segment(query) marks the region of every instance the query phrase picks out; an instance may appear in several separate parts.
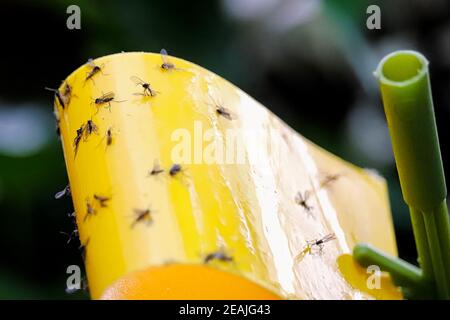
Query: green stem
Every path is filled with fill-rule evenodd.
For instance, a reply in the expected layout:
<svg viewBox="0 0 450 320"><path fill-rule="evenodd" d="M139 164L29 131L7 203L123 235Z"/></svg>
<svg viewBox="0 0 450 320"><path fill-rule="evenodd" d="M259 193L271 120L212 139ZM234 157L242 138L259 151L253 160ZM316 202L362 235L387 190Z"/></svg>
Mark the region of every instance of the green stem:
<svg viewBox="0 0 450 320"><path fill-rule="evenodd" d="M428 240L431 259L433 267L436 289L437 287L438 296L443 299L446 299L448 295L447 281L446 272L444 265L443 258L443 252L442 252L438 234L435 218L434 212L423 212L423 216Z"/></svg>
<svg viewBox="0 0 450 320"><path fill-rule="evenodd" d="M432 258L431 260L430 252L426 230L424 222L424 218L420 210L415 209L410 206L410 214L415 238L416 246L418 254L418 260L420 265L422 269L424 280L430 282L434 282L434 276Z"/></svg>
<svg viewBox="0 0 450 320"><path fill-rule="evenodd" d="M450 221L447 204L446 205L446 201L443 201L434 214L436 218L436 223L438 230L439 241L441 245L441 247L443 254L443 258L444 268L447 273L447 288L450 288ZM446 297L450 299L450 296Z"/></svg>
<svg viewBox="0 0 450 320"><path fill-rule="evenodd" d="M362 265L366 267L373 265L379 266L381 270L389 272L396 284L402 286L418 288L422 286L422 273L420 269L402 260L387 254L367 244L359 244L354 247L353 254L354 258Z"/></svg>

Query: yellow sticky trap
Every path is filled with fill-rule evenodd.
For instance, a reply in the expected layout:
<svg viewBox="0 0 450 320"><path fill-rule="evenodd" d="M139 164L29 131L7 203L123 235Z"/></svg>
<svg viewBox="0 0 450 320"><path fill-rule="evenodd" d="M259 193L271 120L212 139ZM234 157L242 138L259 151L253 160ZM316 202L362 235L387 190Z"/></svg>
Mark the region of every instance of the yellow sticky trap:
<svg viewBox="0 0 450 320"><path fill-rule="evenodd" d="M369 243L392 254L397 254L385 183L380 177L350 165L314 145L295 132L263 106L232 84L205 69L184 60L168 57L175 68L162 68L163 59L159 54L143 53L122 53L95 59L94 64L80 67L66 79L74 94L64 109L56 102L64 152L81 241L85 246L86 266L91 295L95 299L101 297L106 288L135 273L166 270L175 281L189 278L204 268L215 268L251 282L281 298L312 299L333 299L360 298L360 291L353 288L337 269L336 258L350 252L357 241ZM306 244L333 233L335 239L319 245L299 259L295 259L305 248ZM164 293L176 290L168 283L160 281L151 297L169 297ZM216 276L217 286L230 287L229 277ZM199 280L197 289L205 293L212 283ZM198 265L196 269L180 267L180 272L173 272L173 265ZM250 286L243 286L257 297L262 296ZM89 119L95 124L95 130L86 130ZM141 83L149 84L152 90L147 90ZM101 69L92 75L95 65ZM109 199L101 203L98 196Z"/></svg>

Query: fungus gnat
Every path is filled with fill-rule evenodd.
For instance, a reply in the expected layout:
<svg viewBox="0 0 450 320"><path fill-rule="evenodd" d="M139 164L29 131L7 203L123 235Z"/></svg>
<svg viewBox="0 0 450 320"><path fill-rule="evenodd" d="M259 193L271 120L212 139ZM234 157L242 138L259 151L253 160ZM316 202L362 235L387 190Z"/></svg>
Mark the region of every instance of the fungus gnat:
<svg viewBox="0 0 450 320"><path fill-rule="evenodd" d="M314 255L317 254L322 254L325 243L336 239L336 237L334 233L330 233L321 238L307 241L306 245L302 251L295 257L295 261L298 263L299 262L308 254Z"/></svg>
<svg viewBox="0 0 450 320"><path fill-rule="evenodd" d="M76 217L76 212L75 211L71 213L68 213L67 216L72 219Z"/></svg>
<svg viewBox="0 0 450 320"><path fill-rule="evenodd" d="M62 95L62 96L65 100L66 104L69 104L71 96L72 96L72 88L66 81L64 84L64 89Z"/></svg>
<svg viewBox="0 0 450 320"><path fill-rule="evenodd" d="M94 198L99 204L101 208L104 208L108 206L107 202L111 200L111 198L109 197L103 196L96 194L94 194Z"/></svg>
<svg viewBox="0 0 450 320"><path fill-rule="evenodd" d="M79 249L81 254L82 259L85 263L86 259L87 253L87 248L90 241L90 237L89 239L88 237L84 243L80 243Z"/></svg>
<svg viewBox="0 0 450 320"><path fill-rule="evenodd" d="M150 225L153 223L152 211L148 208L146 209L134 209L135 218L134 219L133 223L131 224L131 228L134 228L136 224L140 223L144 223L149 226Z"/></svg>
<svg viewBox="0 0 450 320"><path fill-rule="evenodd" d="M106 131L104 136L99 143L98 146L102 143L105 138L106 140L106 144L105 149L111 145L113 144L114 137L113 132L113 128L111 127L109 127Z"/></svg>
<svg viewBox="0 0 450 320"><path fill-rule="evenodd" d="M53 92L55 97L56 98L63 109L67 106L69 105L71 99L72 93L72 87L66 82L64 82L63 88L62 92L57 89L56 89L45 87L45 91L46 90Z"/></svg>
<svg viewBox="0 0 450 320"><path fill-rule="evenodd" d="M59 91L60 90L56 89L45 87L45 91L46 90L53 92L55 97L63 109L65 108L65 102L62 95Z"/></svg>
<svg viewBox="0 0 450 320"><path fill-rule="evenodd" d="M173 177L182 171L182 168L180 164L173 164L170 169L169 172L170 176Z"/></svg>
<svg viewBox="0 0 450 320"><path fill-rule="evenodd" d="M219 106L216 107L216 110L217 114L218 114L229 120L233 120L233 116L231 114L229 110L224 107L219 105Z"/></svg>
<svg viewBox="0 0 450 320"><path fill-rule="evenodd" d="M169 60L167 51L163 48L164 49L161 49L160 53L163 63L161 64L161 68L164 70L170 70L175 69L175 65Z"/></svg>
<svg viewBox="0 0 450 320"><path fill-rule="evenodd" d="M132 81L137 85L141 86L143 88L143 92L141 93L135 93L135 95L149 96L153 97L156 96L157 92L151 88L150 84L144 81L136 76L132 76L131 78L130 76L131 81Z"/></svg>
<svg viewBox="0 0 450 320"><path fill-rule="evenodd" d="M88 120L84 128L85 140L87 140L89 136L93 133L97 134L98 132L98 128L96 124L95 124L92 119Z"/></svg>
<svg viewBox="0 0 450 320"><path fill-rule="evenodd" d="M217 260L223 262L231 262L233 261L233 257L230 256L225 253L226 252L221 251L217 251L206 255L203 261L204 264L208 264L210 262L214 260Z"/></svg>
<svg viewBox="0 0 450 320"><path fill-rule="evenodd" d="M59 199L65 196L70 196L71 194L70 187L69 183L64 189L56 193L54 197L56 198L54 199Z"/></svg>
<svg viewBox="0 0 450 320"><path fill-rule="evenodd" d="M164 172L164 168L163 170L155 159L153 167L149 172L149 176L155 176L159 175L159 174Z"/></svg>
<svg viewBox="0 0 450 320"><path fill-rule="evenodd" d="M112 144L113 140L112 128L111 127L107 129L106 134L106 145L109 146Z"/></svg>
<svg viewBox="0 0 450 320"><path fill-rule="evenodd" d="M309 213L311 213L311 210L314 208L308 204L308 200L310 195L310 192L309 191L305 191L303 195L301 192L298 192L296 196L295 197L295 202L299 205L300 205Z"/></svg>
<svg viewBox="0 0 450 320"><path fill-rule="evenodd" d="M76 133L76 137L75 137L73 145L74 145L74 154L76 155L78 150L79 144L83 136L83 135L85 128L84 124L82 124L79 129L77 129Z"/></svg>
<svg viewBox="0 0 450 320"><path fill-rule="evenodd" d="M86 64L87 65L92 69L87 73L85 80L85 82L88 80L93 80L93 77L100 72L102 73L103 65L101 67L95 64L92 58L90 58Z"/></svg>
<svg viewBox="0 0 450 320"><path fill-rule="evenodd" d="M321 238L309 241L307 241L307 245L310 249L310 253L313 253L317 252L320 254L322 253L325 242L326 243L336 239L336 237L334 233L330 233Z"/></svg>
<svg viewBox="0 0 450 320"><path fill-rule="evenodd" d="M109 111L111 111L111 102L116 102L118 103L126 101L126 100L119 101L115 101L114 98L115 98L115 94L112 92L107 92L101 96L94 99L93 100L94 103L97 107L97 111L98 113L98 108L102 105L107 104L108 106Z"/></svg>
<svg viewBox="0 0 450 320"><path fill-rule="evenodd" d="M108 104L110 111L111 105L111 101L113 101L115 96L113 92L107 92L109 93L101 94L103 95L99 97L94 99L94 102L97 107L98 107L104 104Z"/></svg>
<svg viewBox="0 0 450 320"><path fill-rule="evenodd" d="M90 217L96 214L96 211L91 203L90 203L88 199L86 202L86 213L83 220L84 222Z"/></svg>
<svg viewBox="0 0 450 320"><path fill-rule="evenodd" d="M321 238L317 240L313 240L308 242L308 244L312 246L316 246L323 247L324 244L328 242L336 239L336 237L334 233L330 233Z"/></svg>
<svg viewBox="0 0 450 320"><path fill-rule="evenodd" d="M73 239L79 236L78 229L75 228L75 230L73 230L70 234L62 231L60 231L60 233L66 236L67 236L68 239L66 243L69 244L72 240Z"/></svg>
<svg viewBox="0 0 450 320"><path fill-rule="evenodd" d="M235 118L235 117L230 110L225 107L220 101L216 101L209 93L210 98L213 102L213 104L209 103L206 104L211 105L216 109L216 112L218 115L223 117L228 120L234 120Z"/></svg>
<svg viewBox="0 0 450 320"><path fill-rule="evenodd" d="M65 106L68 106L70 103L72 96L72 87L66 82L64 82L63 90L61 94L60 94L62 99L63 99Z"/></svg>

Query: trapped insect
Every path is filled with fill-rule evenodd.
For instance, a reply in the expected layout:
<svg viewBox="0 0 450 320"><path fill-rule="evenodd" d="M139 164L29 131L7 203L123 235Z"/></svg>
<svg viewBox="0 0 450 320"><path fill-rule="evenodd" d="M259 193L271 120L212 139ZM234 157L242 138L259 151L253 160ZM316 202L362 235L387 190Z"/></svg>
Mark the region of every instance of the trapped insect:
<svg viewBox="0 0 450 320"><path fill-rule="evenodd" d="M153 168L149 171L149 176L156 176L164 172L164 169L161 168L156 159L154 162Z"/></svg>
<svg viewBox="0 0 450 320"><path fill-rule="evenodd" d="M225 253L226 252L220 251L216 251L205 256L204 260L203 258L203 263L206 264L214 260L217 260L223 262L231 262L233 261L233 257L230 256Z"/></svg>
<svg viewBox="0 0 450 320"><path fill-rule="evenodd" d="M70 196L71 194L70 187L69 183L64 189L56 193L54 197L56 198L54 199L59 199L65 196Z"/></svg>
<svg viewBox="0 0 450 320"><path fill-rule="evenodd" d="M104 136L99 143L98 146L102 143L105 138L106 140L106 148L113 144L114 136L113 132L113 128L111 127L109 127L106 131Z"/></svg>
<svg viewBox="0 0 450 320"><path fill-rule="evenodd" d="M79 249L81 254L82 259L85 263L86 259L87 253L87 248L90 241L90 237L89 239L88 237L84 243L80 243Z"/></svg>
<svg viewBox="0 0 450 320"><path fill-rule="evenodd" d="M149 226L150 225L153 223L153 218L152 214L153 212L148 208L146 209L134 209L135 218L134 219L133 223L131 224L131 228L134 228L136 224L140 223L144 223Z"/></svg>
<svg viewBox="0 0 450 320"><path fill-rule="evenodd" d="M138 85L142 86L143 90L143 92L141 93L135 93L135 95L151 96L152 97L156 96L157 92L151 88L151 86L149 83L142 80L136 76L129 77L136 85Z"/></svg>
<svg viewBox="0 0 450 320"><path fill-rule="evenodd" d="M98 134L98 128L96 124L91 120L92 119L88 120L84 128L85 140L87 140L89 136L93 133Z"/></svg>
<svg viewBox="0 0 450 320"><path fill-rule="evenodd" d="M334 233L330 233L321 238L307 241L307 243L303 250L295 257L296 262L300 262L307 254L322 254L325 243L336 239L336 237Z"/></svg>
<svg viewBox="0 0 450 320"><path fill-rule="evenodd" d="M74 225L74 229L70 234L62 231L60 231L60 233L67 236L68 239L67 242L68 245L71 241L71 240L79 237L79 234L75 218L76 218L76 213L74 212L66 214L68 215Z"/></svg>
<svg viewBox="0 0 450 320"><path fill-rule="evenodd" d="M94 103L97 107L97 113L99 108L99 107L105 104L109 105L108 106L108 110L111 111L111 102L116 102L118 103L126 101L127 100L118 101L114 100L115 98L115 94L112 92L108 92L99 97L94 99Z"/></svg>
<svg viewBox="0 0 450 320"><path fill-rule="evenodd" d="M85 80L85 82L88 80L92 80L93 82L93 77L100 72L101 73L103 73L103 64L101 67L95 64L92 58L90 58L86 64L87 65L92 69L87 73Z"/></svg>
<svg viewBox="0 0 450 320"><path fill-rule="evenodd" d="M301 192L298 192L295 198L295 202L299 205L300 205L309 213L311 213L311 210L314 208L308 204L308 200L310 195L310 191L306 190L303 195Z"/></svg>
<svg viewBox="0 0 450 320"><path fill-rule="evenodd" d="M67 106L70 102L72 95L72 87L66 82L64 82L64 89L62 95L62 96L65 101L65 102Z"/></svg>
<svg viewBox="0 0 450 320"><path fill-rule="evenodd" d="M229 120L233 120L233 116L231 114L229 110L222 106L217 106L216 112L220 115Z"/></svg>
<svg viewBox="0 0 450 320"><path fill-rule="evenodd" d="M111 198L109 197L99 195L95 194L94 193L94 198L99 204L101 208L104 208L108 206L107 202L111 200Z"/></svg>
<svg viewBox="0 0 450 320"><path fill-rule="evenodd" d="M235 117L230 110L223 106L223 103L219 102L221 101L216 101L209 93L210 98L213 102L213 104L209 103L206 103L213 106L214 106L218 115L221 116L230 121L235 119Z"/></svg>
<svg viewBox="0 0 450 320"><path fill-rule="evenodd" d="M96 211L91 203L90 203L88 199L86 202L86 213L84 217L84 222L90 217L96 214Z"/></svg>
<svg viewBox="0 0 450 320"><path fill-rule="evenodd" d="M165 70L171 70L176 69L174 64L169 59L167 51L163 48L164 49L161 49L160 53L163 63L161 64L161 68Z"/></svg>
<svg viewBox="0 0 450 320"><path fill-rule="evenodd" d="M109 146L112 144L113 140L112 128L110 127L109 127L106 132L106 145Z"/></svg>
<svg viewBox="0 0 450 320"><path fill-rule="evenodd" d="M62 94L60 93L58 89L56 89L45 87L45 91L46 90L53 92L55 97L63 109L65 108L65 101Z"/></svg>
<svg viewBox="0 0 450 320"><path fill-rule="evenodd" d="M76 155L78 150L79 144L83 136L84 130L85 128L83 123L78 130L77 128L76 135L76 137L75 137L73 145L74 145L74 154Z"/></svg>
<svg viewBox="0 0 450 320"><path fill-rule="evenodd" d="M328 242L336 239L336 237L334 233L330 233L321 238L317 240L308 241L308 244L312 246L314 245L317 246L323 247L324 244Z"/></svg>
<svg viewBox="0 0 450 320"><path fill-rule="evenodd" d="M328 242L336 239L336 237L334 233L330 233L319 239L315 240L307 241L307 247L308 245L311 249L311 251L312 253L314 249L318 249L318 253L322 253L324 245L324 244Z"/></svg>
<svg viewBox="0 0 450 320"><path fill-rule="evenodd" d="M174 177L176 175L182 171L182 168L180 164L173 164L170 169L169 172L170 176Z"/></svg>
<svg viewBox="0 0 450 320"><path fill-rule="evenodd" d="M175 179L180 179L180 182L187 186L189 182L184 179L187 177L187 174L185 173L187 169L182 167L180 164L176 164L176 163L169 168L168 172L170 176L171 177Z"/></svg>
<svg viewBox="0 0 450 320"><path fill-rule="evenodd" d="M97 108L104 104L108 104L109 111L111 107L111 102L113 101L115 96L113 92L109 92L104 94L103 94L99 97L94 99L94 102L97 107Z"/></svg>
<svg viewBox="0 0 450 320"><path fill-rule="evenodd" d="M72 219L74 219L76 216L76 212L75 211L71 213L68 213L67 216Z"/></svg>
<svg viewBox="0 0 450 320"><path fill-rule="evenodd" d="M45 91L46 90L53 92L55 97L56 98L63 109L67 106L69 105L71 99L72 93L72 87L66 82L64 82L63 89L61 93L59 90L60 89L56 89L45 87Z"/></svg>
<svg viewBox="0 0 450 320"><path fill-rule="evenodd" d="M79 235L78 230L76 227L75 230L73 230L70 234L62 231L60 231L60 233L68 237L68 239L66 243L69 244L72 240L73 239L78 237Z"/></svg>

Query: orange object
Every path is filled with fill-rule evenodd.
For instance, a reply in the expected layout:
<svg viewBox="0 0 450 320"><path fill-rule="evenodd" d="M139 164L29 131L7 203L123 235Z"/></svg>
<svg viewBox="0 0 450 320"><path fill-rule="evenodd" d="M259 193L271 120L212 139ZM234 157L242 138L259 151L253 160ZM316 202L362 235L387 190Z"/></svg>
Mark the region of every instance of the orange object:
<svg viewBox="0 0 450 320"><path fill-rule="evenodd" d="M244 300L248 299L257 300L280 300L278 296L266 289L252 282L234 274L205 266L199 265L187 265L176 264L156 267L150 267L146 270L133 272L121 278L106 289L100 299L125 300L166 299L181 300L190 299L213 300L218 299L229 300L227 299L240 300Z"/></svg>

